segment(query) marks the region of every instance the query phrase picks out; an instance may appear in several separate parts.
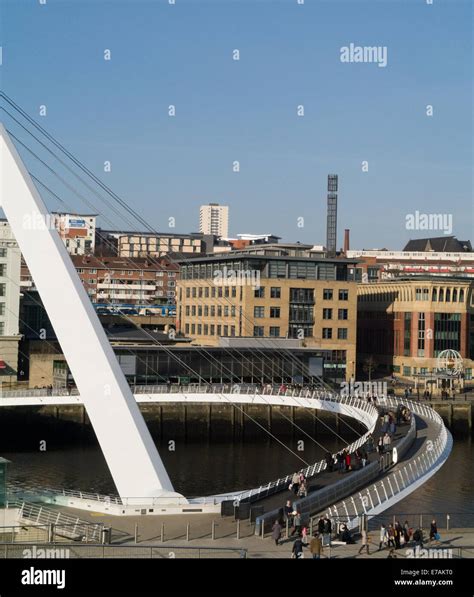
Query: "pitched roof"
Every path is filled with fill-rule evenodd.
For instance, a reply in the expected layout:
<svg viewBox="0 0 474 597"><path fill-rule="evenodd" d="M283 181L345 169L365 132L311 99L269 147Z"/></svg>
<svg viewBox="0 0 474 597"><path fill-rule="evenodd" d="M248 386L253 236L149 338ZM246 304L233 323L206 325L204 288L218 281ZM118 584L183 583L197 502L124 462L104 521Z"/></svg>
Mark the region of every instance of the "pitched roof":
<svg viewBox="0 0 474 597"><path fill-rule="evenodd" d="M443 236L439 237L434 237L410 240L402 250L408 252L422 252L426 251L441 252L472 252L472 246L470 241L460 241L453 236Z"/></svg>

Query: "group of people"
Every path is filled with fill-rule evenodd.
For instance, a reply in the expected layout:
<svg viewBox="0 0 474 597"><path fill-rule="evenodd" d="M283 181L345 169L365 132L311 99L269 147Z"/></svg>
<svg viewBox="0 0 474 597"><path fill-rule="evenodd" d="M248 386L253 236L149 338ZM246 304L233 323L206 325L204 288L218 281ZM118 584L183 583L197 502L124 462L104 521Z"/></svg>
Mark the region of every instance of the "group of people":
<svg viewBox="0 0 474 597"><path fill-rule="evenodd" d="M311 554L314 560L320 558L324 547L330 546L331 540L332 525L331 521L327 515L320 518L317 524L317 529L311 538L308 526L302 523L302 517L300 511L294 510L289 499L284 509L285 519L291 529L290 537L296 536L292 548L291 557L298 559L304 557L303 552L303 548L309 548ZM283 527L279 520L275 520L272 529L272 538L277 546L283 545L282 535Z"/></svg>
<svg viewBox="0 0 474 597"><path fill-rule="evenodd" d="M294 494L300 498L307 497L307 480L303 472L301 471L299 472L295 472L292 477L292 480L289 486L289 490L293 492Z"/></svg>
<svg viewBox="0 0 474 597"><path fill-rule="evenodd" d="M411 527L406 520L403 525L398 521L393 524L389 524L387 528L383 523L380 528L379 547L379 551L387 547L391 547L396 550L400 549L403 545L407 545L412 542L416 546L423 548L424 538L423 529L419 527L415 529ZM440 540L436 520L433 519L430 526L429 539L430 542Z"/></svg>

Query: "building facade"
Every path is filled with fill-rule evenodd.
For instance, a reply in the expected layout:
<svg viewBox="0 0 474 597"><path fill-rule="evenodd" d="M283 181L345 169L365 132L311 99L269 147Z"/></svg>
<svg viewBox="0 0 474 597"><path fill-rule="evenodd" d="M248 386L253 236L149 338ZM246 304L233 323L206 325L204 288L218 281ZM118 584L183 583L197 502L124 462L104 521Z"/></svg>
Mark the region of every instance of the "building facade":
<svg viewBox="0 0 474 597"><path fill-rule="evenodd" d="M3 219L0 223L0 383L10 385L16 382L18 362L18 347L20 339L19 328L20 284L21 252L13 235L9 223Z"/></svg>
<svg viewBox="0 0 474 597"><path fill-rule="evenodd" d="M358 320L357 343L359 366L365 359L373 358L378 368L387 373L392 373L408 378L426 380L436 377L436 371L439 367L439 355L448 350L459 353L463 361L463 379L471 379L474 365L474 280L430 277L359 285L358 290Z"/></svg>
<svg viewBox="0 0 474 597"><path fill-rule="evenodd" d="M255 255L236 252L230 255L204 257L181 262L180 277L178 284L177 329L192 339L194 344L216 346L221 343L221 338L272 339L276 346L279 338L299 339L300 346L324 350L325 368L334 367L334 379L349 378L355 374L356 321L357 313L357 291L355 279L355 262L342 259L309 259L279 256Z"/></svg>
<svg viewBox="0 0 474 597"><path fill-rule="evenodd" d="M205 253L210 242L212 251L212 240L205 238L202 234L196 233L185 234L167 233L125 232L98 229L96 239L97 255L104 255L131 258L162 257L173 253L178 254L200 254Z"/></svg>
<svg viewBox="0 0 474 597"><path fill-rule="evenodd" d="M143 305L149 305L169 303L175 303L176 283L179 273L179 266L166 259L124 258L116 257L72 256L72 260L88 294L93 303Z"/></svg>
<svg viewBox="0 0 474 597"><path fill-rule="evenodd" d="M93 255L95 248L96 224L97 214L88 214L84 215L64 213L52 212L52 217L56 228L68 251L72 255Z"/></svg>
<svg viewBox="0 0 474 597"><path fill-rule="evenodd" d="M203 205L200 207L199 228L200 232L204 234L209 234L221 237L228 238L229 211L229 207L215 203L210 203L207 205Z"/></svg>

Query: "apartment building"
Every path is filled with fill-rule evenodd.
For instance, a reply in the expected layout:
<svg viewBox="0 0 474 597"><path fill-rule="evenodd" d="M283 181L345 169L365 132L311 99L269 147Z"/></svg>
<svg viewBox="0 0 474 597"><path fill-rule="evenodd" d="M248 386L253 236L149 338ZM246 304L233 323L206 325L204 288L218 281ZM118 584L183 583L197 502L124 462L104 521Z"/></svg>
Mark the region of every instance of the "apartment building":
<svg viewBox="0 0 474 597"><path fill-rule="evenodd" d="M96 222L97 214L76 214L53 212L51 215L55 226L68 251L72 255L90 255L94 253L95 248Z"/></svg>
<svg viewBox="0 0 474 597"><path fill-rule="evenodd" d="M227 238L228 234L229 214L229 207L215 203L210 203L207 205L202 205L200 208L199 223L199 229L202 234L208 234L220 237Z"/></svg>
<svg viewBox="0 0 474 597"><path fill-rule="evenodd" d="M178 282L177 326L182 333L192 338L194 344L214 346L222 345L221 338L239 338L270 339L277 346L280 338L299 339L300 346L318 348L325 361L325 372L334 368L334 379L349 378L355 374L357 291L355 279L355 261L344 259L304 258L235 252L231 254L208 256L180 262L180 278Z"/></svg>
<svg viewBox="0 0 474 597"><path fill-rule="evenodd" d="M175 302L176 288L176 282L179 272L179 267L166 259L125 258L115 257L73 256L72 261L93 303L106 303L139 305L156 304Z"/></svg>
<svg viewBox="0 0 474 597"><path fill-rule="evenodd" d="M463 361L462 379L472 379L474 364L474 281L462 278L443 278L435 275L373 284L362 284L358 286L357 349L360 363L371 357L380 370L416 380L426 381L439 379L437 372L439 366L438 357L446 350L456 351Z"/></svg>
<svg viewBox="0 0 474 597"><path fill-rule="evenodd" d="M183 234L171 233L151 233L131 231L115 231L98 229L96 237L96 254L129 258L161 257L171 254L202 254L208 250L212 251L213 239L198 233Z"/></svg>

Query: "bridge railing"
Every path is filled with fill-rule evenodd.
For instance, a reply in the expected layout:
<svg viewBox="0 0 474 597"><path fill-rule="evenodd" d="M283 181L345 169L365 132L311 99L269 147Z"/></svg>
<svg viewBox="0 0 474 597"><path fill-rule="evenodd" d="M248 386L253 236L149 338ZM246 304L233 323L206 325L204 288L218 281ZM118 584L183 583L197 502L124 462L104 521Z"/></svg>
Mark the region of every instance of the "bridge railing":
<svg viewBox="0 0 474 597"><path fill-rule="evenodd" d="M418 482L428 473L444 462L444 457L448 455L452 444L452 438L439 414L428 406L414 401L404 400L397 401L387 397L386 402L388 407L393 407L397 404L403 403L414 413L432 420L437 427L437 435L434 441L428 439L426 449L419 455L408 462L403 466L380 481L367 488L363 495L360 491L356 497L352 496L351 500L330 506L327 510L330 516L345 516L349 521L348 528L354 528L358 526L360 517L374 511L382 511L398 500L408 487Z"/></svg>
<svg viewBox="0 0 474 597"><path fill-rule="evenodd" d="M139 385L131 387L135 394L202 394L237 395L241 394L252 395L256 397L267 396L309 401L290 405L306 407L311 406L311 400L320 400L324 402L338 404L342 407L340 413L353 417L358 415L368 430L353 442L347 445L346 449L352 453L365 444L369 436L375 427L378 415L377 407L365 400L352 396L342 396L326 390L306 387L289 387L284 385L234 384L189 384L183 385L171 384L161 385ZM189 501L194 504L202 504L217 503L227 500L254 501L286 489L291 482L294 472L290 474L247 491L235 492L225 496L215 496L199 498L193 498ZM122 498L78 491L46 489L41 494L47 493L111 504L134 505L139 503L140 497ZM327 466L326 460L320 460L298 471L303 473L306 478L311 478L325 470ZM41 396L51 395L51 390L40 389L29 391ZM163 502L163 498L156 498L156 506ZM147 498L145 503L149 503L152 498ZM63 392L55 395L69 395ZM171 499L167 498L168 504Z"/></svg>

